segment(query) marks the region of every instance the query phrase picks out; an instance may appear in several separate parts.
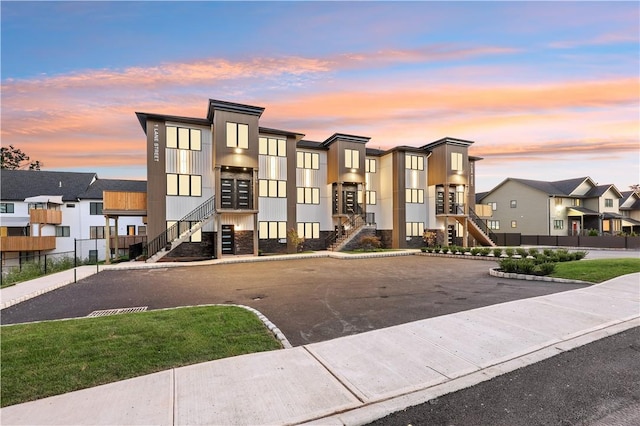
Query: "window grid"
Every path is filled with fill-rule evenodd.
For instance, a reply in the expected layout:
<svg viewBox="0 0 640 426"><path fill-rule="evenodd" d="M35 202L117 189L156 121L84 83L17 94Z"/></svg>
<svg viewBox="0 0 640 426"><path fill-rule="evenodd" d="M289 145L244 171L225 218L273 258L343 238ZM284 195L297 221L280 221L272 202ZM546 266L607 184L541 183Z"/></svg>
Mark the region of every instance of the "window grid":
<svg viewBox="0 0 640 426"><path fill-rule="evenodd" d="M107 227L103 226L90 226L90 232L89 230L90 239L104 239L106 234L105 232ZM110 234L111 236L115 236L115 230L116 230L115 226L110 226Z"/></svg>
<svg viewBox="0 0 640 426"><path fill-rule="evenodd" d="M517 222L516 220L512 220L511 223L511 228L517 228Z"/></svg>
<svg viewBox="0 0 640 426"><path fill-rule="evenodd" d="M248 149L248 124L244 124L231 122L226 122L226 146L233 148Z"/></svg>
<svg viewBox="0 0 640 426"><path fill-rule="evenodd" d="M286 157L286 139L273 138L261 137L259 139L259 155L265 155L282 157Z"/></svg>
<svg viewBox="0 0 640 426"><path fill-rule="evenodd" d="M186 150L201 151L202 147L201 130L197 129L188 128L172 126L166 126L166 147L169 148L181 149Z"/></svg>
<svg viewBox="0 0 640 426"><path fill-rule="evenodd" d="M451 170L454 171L462 171L463 169L463 157L462 153L451 153Z"/></svg>
<svg viewBox="0 0 640 426"><path fill-rule="evenodd" d="M377 195L376 191L372 191L368 190L366 191L365 192L365 201L367 205L376 205L377 203Z"/></svg>
<svg viewBox="0 0 640 426"><path fill-rule="evenodd" d="M510 208L517 208L517 200L510 200Z"/></svg>
<svg viewBox="0 0 640 426"><path fill-rule="evenodd" d="M406 203L418 203L420 204L424 202L424 190L422 189L415 189L407 188L406 191Z"/></svg>
<svg viewBox="0 0 640 426"><path fill-rule="evenodd" d="M424 170L424 157L420 155L408 154L406 154L406 161L405 168L407 169L416 170L420 170L420 171Z"/></svg>
<svg viewBox="0 0 640 426"><path fill-rule="evenodd" d="M613 207L613 199L605 199L605 207Z"/></svg>
<svg viewBox="0 0 640 426"><path fill-rule="evenodd" d="M298 151L297 154L297 163L296 167L303 169L319 169L319 153L314 153Z"/></svg>
<svg viewBox="0 0 640 426"><path fill-rule="evenodd" d="M368 173L376 173L377 171L377 164L376 159L371 159L367 158L365 162L365 172Z"/></svg>
<svg viewBox="0 0 640 426"><path fill-rule="evenodd" d="M487 222L487 226L489 229L498 230L500 229L500 225L499 220L488 220Z"/></svg>
<svg viewBox="0 0 640 426"><path fill-rule="evenodd" d="M359 167L359 151L351 149L345 149L345 167L347 168L354 169L358 169Z"/></svg>
<svg viewBox="0 0 640 426"><path fill-rule="evenodd" d="M202 194L202 177L198 175L168 174L167 175L167 195L172 196L195 196L200 197Z"/></svg>
<svg viewBox="0 0 640 426"><path fill-rule="evenodd" d="M286 239L286 222L277 222L259 222L259 239Z"/></svg>
<svg viewBox="0 0 640 426"><path fill-rule="evenodd" d="M56 237L69 237L70 235L70 226L57 226L56 225L55 230Z"/></svg>
<svg viewBox="0 0 640 426"><path fill-rule="evenodd" d="M564 227L564 220L554 220L554 229L558 230L562 230Z"/></svg>
<svg viewBox="0 0 640 426"><path fill-rule="evenodd" d="M297 187L297 204L319 204L320 202L319 197L320 199L320 189L313 187Z"/></svg>
<svg viewBox="0 0 640 426"><path fill-rule="evenodd" d="M286 187L287 181L276 180L261 179L259 182L259 197L280 198L286 198Z"/></svg>
<svg viewBox="0 0 640 426"><path fill-rule="evenodd" d="M424 232L424 223L420 222L407 222L406 225L406 236L409 237L413 237L422 236Z"/></svg>
<svg viewBox="0 0 640 426"><path fill-rule="evenodd" d="M103 203L99 202L90 202L90 215L102 215L103 213Z"/></svg>
<svg viewBox="0 0 640 426"><path fill-rule="evenodd" d="M0 203L0 213L15 213L14 207L14 203Z"/></svg>
<svg viewBox="0 0 640 426"><path fill-rule="evenodd" d="M297 228L298 236L307 239L316 239L320 238L320 226L319 222L297 222Z"/></svg>

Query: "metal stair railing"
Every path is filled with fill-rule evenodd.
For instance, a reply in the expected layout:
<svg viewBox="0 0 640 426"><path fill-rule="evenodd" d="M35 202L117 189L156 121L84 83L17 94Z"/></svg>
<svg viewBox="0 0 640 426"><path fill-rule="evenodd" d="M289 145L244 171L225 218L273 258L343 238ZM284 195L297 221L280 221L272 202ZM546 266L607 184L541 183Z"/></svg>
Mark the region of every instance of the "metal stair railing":
<svg viewBox="0 0 640 426"><path fill-rule="evenodd" d="M350 227L343 232L332 231L326 239L328 250L334 250L338 246L361 228L366 222L362 215L358 214L351 208L351 213L348 220Z"/></svg>
<svg viewBox="0 0 640 426"><path fill-rule="evenodd" d="M497 241L497 237L493 231L489 228L485 220L481 219L470 206L469 208L469 216L472 220L480 229L482 231L495 243Z"/></svg>
<svg viewBox="0 0 640 426"><path fill-rule="evenodd" d="M173 241L180 237L183 233L190 230L192 226L192 222L200 222L211 216L215 211L215 197L213 196L203 203L156 237L147 243L143 250L146 255L147 259L154 255L160 251Z"/></svg>

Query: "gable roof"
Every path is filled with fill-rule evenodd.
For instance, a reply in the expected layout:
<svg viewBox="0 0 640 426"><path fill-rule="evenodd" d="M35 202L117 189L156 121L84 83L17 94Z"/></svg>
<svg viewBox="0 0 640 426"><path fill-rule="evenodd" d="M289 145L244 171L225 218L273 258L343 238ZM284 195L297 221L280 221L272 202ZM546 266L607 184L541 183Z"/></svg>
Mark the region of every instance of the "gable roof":
<svg viewBox="0 0 640 426"><path fill-rule="evenodd" d="M621 192L622 198L619 204L620 205L619 210L640 210L640 193L632 191L625 191Z"/></svg>
<svg viewBox="0 0 640 426"><path fill-rule="evenodd" d="M506 179L491 190L484 194L483 198L497 189L509 181L517 182L550 195L561 196L574 196L573 193L581 184L587 180L591 181L590 177L580 177L571 179L555 181L544 181L514 178L508 178Z"/></svg>
<svg viewBox="0 0 640 426"><path fill-rule="evenodd" d="M593 188L583 196L588 198L593 197L599 197L603 195L611 189L616 195L617 193L618 198L622 198L623 196L621 192L612 184L607 184L603 185L599 185Z"/></svg>
<svg viewBox="0 0 640 426"><path fill-rule="evenodd" d="M91 184L97 177L95 173L62 172L48 171L22 170L8 170L4 169L0 171L0 197L2 200L23 201L27 198L42 195L62 196L62 201L78 201L79 195L87 191Z"/></svg>
<svg viewBox="0 0 640 426"><path fill-rule="evenodd" d="M129 180L107 179L96 179L84 193L78 195L78 199L96 199L103 200L103 191L143 192L146 192L147 188L147 181Z"/></svg>

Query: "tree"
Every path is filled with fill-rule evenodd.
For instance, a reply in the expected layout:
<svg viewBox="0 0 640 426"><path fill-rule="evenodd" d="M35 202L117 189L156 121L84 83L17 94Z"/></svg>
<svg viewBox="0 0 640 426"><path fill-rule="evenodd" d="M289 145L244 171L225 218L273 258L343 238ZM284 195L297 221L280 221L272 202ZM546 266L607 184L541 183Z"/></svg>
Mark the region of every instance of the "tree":
<svg viewBox="0 0 640 426"><path fill-rule="evenodd" d="M8 147L0 147L0 169L5 169L14 170L19 169L40 170L43 164L39 160L31 161L28 155L12 145Z"/></svg>

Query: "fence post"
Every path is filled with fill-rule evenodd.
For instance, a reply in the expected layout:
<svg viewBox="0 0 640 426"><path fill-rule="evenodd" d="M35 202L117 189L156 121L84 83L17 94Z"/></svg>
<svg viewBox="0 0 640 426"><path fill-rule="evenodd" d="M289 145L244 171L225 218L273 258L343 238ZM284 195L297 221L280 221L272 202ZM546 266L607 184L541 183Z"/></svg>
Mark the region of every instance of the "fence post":
<svg viewBox="0 0 640 426"><path fill-rule="evenodd" d="M74 274L74 283L77 283L77 275L76 271L77 265L77 238L74 238L74 266L73 270Z"/></svg>

